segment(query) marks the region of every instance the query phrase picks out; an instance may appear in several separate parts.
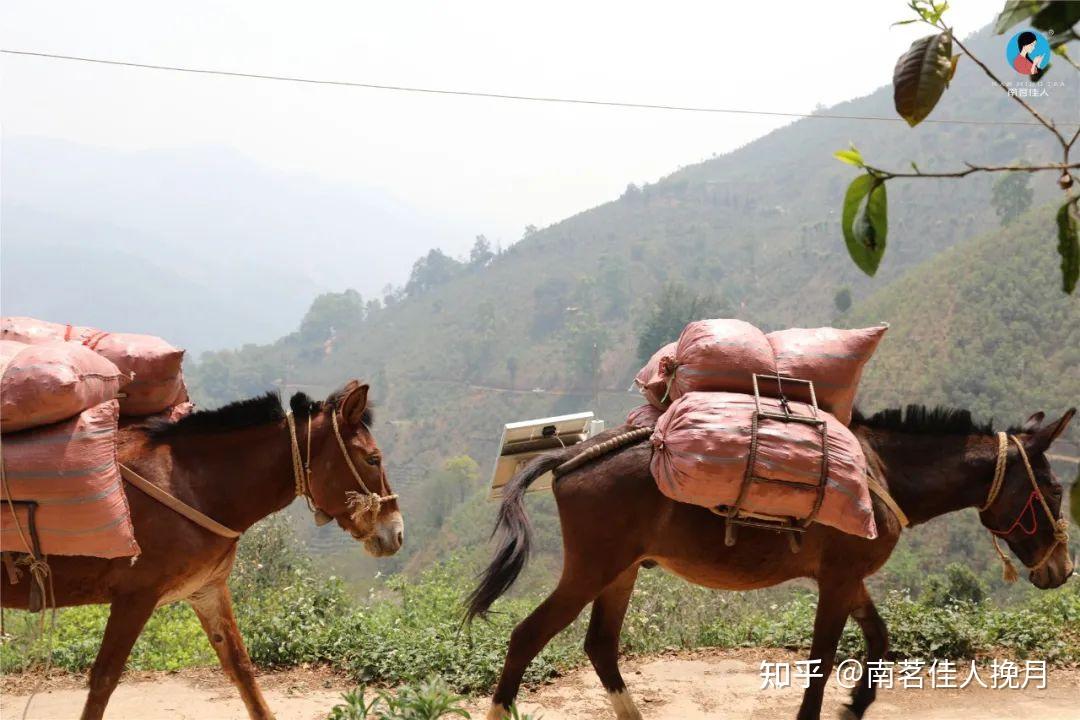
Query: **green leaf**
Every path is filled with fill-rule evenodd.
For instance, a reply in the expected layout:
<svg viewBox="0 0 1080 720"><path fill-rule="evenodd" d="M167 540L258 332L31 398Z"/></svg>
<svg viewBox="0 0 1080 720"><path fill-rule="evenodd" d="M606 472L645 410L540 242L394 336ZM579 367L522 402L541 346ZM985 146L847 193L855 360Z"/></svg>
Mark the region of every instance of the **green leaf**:
<svg viewBox="0 0 1080 720"><path fill-rule="evenodd" d="M1080 273L1080 228L1073 207L1077 200L1072 200L1064 204L1059 210L1056 217L1058 229L1058 251L1061 258L1061 265L1063 288L1064 292L1070 294L1075 290Z"/></svg>
<svg viewBox="0 0 1080 720"><path fill-rule="evenodd" d="M887 199L884 181L869 174L858 176L850 185L845 196L842 215L842 230L849 254L856 265L867 275L873 276L878 269L886 247L887 227Z"/></svg>
<svg viewBox="0 0 1080 720"><path fill-rule="evenodd" d="M1048 3L1035 0L1007 0L995 23L995 33L1000 35L1014 25L1038 12Z"/></svg>
<svg viewBox="0 0 1080 720"><path fill-rule="evenodd" d="M906 19L908 20L897 21L891 24L891 27L896 26L900 26L914 23L920 21L917 19Z"/></svg>
<svg viewBox="0 0 1080 720"><path fill-rule="evenodd" d="M893 81L895 109L913 127L929 115L945 90L953 68L951 34L947 32L936 35L928 36L915 41L907 52L898 61L895 67Z"/></svg>
<svg viewBox="0 0 1080 720"><path fill-rule="evenodd" d="M1032 19L1030 24L1035 28L1041 30L1048 35L1052 45L1054 40L1073 31L1073 26L1080 21L1080 3L1072 2L1045 2Z"/></svg>
<svg viewBox="0 0 1080 720"><path fill-rule="evenodd" d="M860 152L852 145L849 150L839 150L834 153L834 157L843 162L860 168L864 166L864 162Z"/></svg>

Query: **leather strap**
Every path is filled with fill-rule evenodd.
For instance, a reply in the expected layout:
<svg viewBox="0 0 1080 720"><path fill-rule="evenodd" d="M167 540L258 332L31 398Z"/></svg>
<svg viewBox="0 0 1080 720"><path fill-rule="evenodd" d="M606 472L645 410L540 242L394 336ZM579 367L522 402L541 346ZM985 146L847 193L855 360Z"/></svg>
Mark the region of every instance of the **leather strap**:
<svg viewBox="0 0 1080 720"><path fill-rule="evenodd" d="M152 483L121 462L118 467L124 480L175 512L207 530L224 538L233 539L239 538L241 533L221 524Z"/></svg>
<svg viewBox="0 0 1080 720"><path fill-rule="evenodd" d="M889 493L886 488L882 485L869 473L867 473L867 479L869 490L879 497L882 501L896 516L902 527L907 528L910 524L909 519Z"/></svg>

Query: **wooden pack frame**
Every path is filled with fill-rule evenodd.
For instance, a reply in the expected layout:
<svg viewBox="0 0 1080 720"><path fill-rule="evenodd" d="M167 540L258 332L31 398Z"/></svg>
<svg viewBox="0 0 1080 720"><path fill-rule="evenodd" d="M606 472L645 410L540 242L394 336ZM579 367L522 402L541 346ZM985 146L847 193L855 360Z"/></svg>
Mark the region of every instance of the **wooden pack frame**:
<svg viewBox="0 0 1080 720"><path fill-rule="evenodd" d="M787 532L793 553L798 551L800 547L798 538L816 518L823 502L828 478L828 430L825 420L820 417L814 386L812 381L778 375L766 375L752 374L755 405L755 411L752 417L751 441L745 474L735 503L730 506L718 506L711 511L725 518L725 544L731 546L735 545L737 529L740 525ZM756 473L759 427L762 422L803 423L817 428L821 443L821 471L817 483L813 485L786 480L762 477ZM747 510L742 507L754 483L766 483L783 485L795 492L815 492L816 498L810 514L805 519L768 515ZM807 406L810 411L809 415L795 413L783 392L784 382L808 386L810 402ZM761 379L776 383L782 412L767 411L761 408L759 383Z"/></svg>

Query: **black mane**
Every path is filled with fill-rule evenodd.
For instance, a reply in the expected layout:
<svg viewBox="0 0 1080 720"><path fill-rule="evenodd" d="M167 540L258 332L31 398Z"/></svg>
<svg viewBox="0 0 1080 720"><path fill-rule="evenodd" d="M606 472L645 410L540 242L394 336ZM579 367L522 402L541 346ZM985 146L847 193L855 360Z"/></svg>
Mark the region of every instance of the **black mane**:
<svg viewBox="0 0 1080 720"><path fill-rule="evenodd" d="M174 421L161 418L150 420L145 426L150 439L159 440L184 434L207 434L238 430L281 421L286 415L279 395L271 390L256 397L232 402L216 409L198 411ZM344 392L340 389L326 401L315 401L303 392L295 393L290 399L290 408L297 420L303 420L326 409L336 409ZM362 422L370 428L374 420L370 402L362 417Z"/></svg>
<svg viewBox="0 0 1080 720"><path fill-rule="evenodd" d="M269 391L256 397L233 402L216 409L196 411L175 421L164 419L155 419L147 423L147 433L153 439L158 440L182 434L204 434L237 430L275 422L284 419L285 415L280 399L276 393Z"/></svg>
<svg viewBox="0 0 1080 720"><path fill-rule="evenodd" d="M882 410L868 417L856 408L853 413L852 425L875 429L890 430L918 434L969 434L991 435L995 433L992 421L978 422L973 419L970 410L938 406L933 408L918 404L910 404L903 408L894 408Z"/></svg>

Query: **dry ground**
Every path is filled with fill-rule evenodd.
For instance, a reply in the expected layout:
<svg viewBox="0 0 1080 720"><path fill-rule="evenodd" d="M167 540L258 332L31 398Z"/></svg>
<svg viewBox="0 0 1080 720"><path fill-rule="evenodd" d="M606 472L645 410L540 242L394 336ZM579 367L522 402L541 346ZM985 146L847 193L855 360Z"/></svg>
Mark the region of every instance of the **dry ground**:
<svg viewBox="0 0 1080 720"><path fill-rule="evenodd" d="M755 651L681 653L624 661L624 673L645 720L702 720L709 718L772 720L793 717L800 698L800 689L760 690L759 661L764 657L772 661L794 661L797 657L781 651ZM867 720L906 718L988 720L1033 716L1042 720L1080 720L1080 669L1051 670L1047 690L882 690ZM154 720L162 718L185 720L244 720L246 716L242 703L219 669L205 669L173 673L131 673L125 677L113 698L105 717L109 720ZM265 674L259 679L278 720L314 720L323 718L349 684L347 680L322 669L299 669L286 672ZM522 694L521 707L548 720L602 719L611 717L604 694L591 670L586 668ZM81 676L58 675L47 680L31 706L29 717L41 720L77 718L84 698ZM0 718L18 718L38 677L11 676L0 679ZM826 697L825 718L834 718L847 693L831 682ZM475 716L482 717L487 702L478 699L469 705Z"/></svg>

